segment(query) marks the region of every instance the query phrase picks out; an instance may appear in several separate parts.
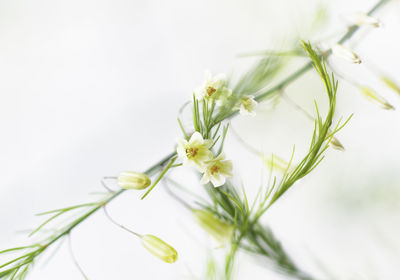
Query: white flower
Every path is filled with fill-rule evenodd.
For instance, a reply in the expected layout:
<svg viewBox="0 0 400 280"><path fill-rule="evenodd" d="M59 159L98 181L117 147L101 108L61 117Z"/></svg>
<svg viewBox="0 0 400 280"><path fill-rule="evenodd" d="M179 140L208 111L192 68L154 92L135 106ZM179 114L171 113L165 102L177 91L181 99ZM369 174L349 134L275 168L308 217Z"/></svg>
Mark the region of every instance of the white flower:
<svg viewBox="0 0 400 280"><path fill-rule="evenodd" d="M232 163L230 160L226 160L224 155L220 154L219 156L207 162L207 164L202 178L200 182L201 184L205 184L211 181L211 183L215 186L213 187L218 187L226 183L226 177L231 177L232 175Z"/></svg>
<svg viewBox="0 0 400 280"><path fill-rule="evenodd" d="M361 60L357 54L341 45L339 44L337 44L332 47L332 53L336 56L346 60L352 63L360 64L361 62Z"/></svg>
<svg viewBox="0 0 400 280"><path fill-rule="evenodd" d="M209 150L212 144L212 140L208 139L203 139L202 135L198 132L195 132L188 141L184 139L178 139L177 153L179 157L183 160L183 165L191 165L197 168L201 172L203 172L205 167L205 162L212 158L212 152Z"/></svg>
<svg viewBox="0 0 400 280"><path fill-rule="evenodd" d="M359 26L364 25L366 25L374 27L381 27L382 25L382 23L377 19L373 17L367 15L363 13L357 12L358 13L354 13L351 18L353 23Z"/></svg>
<svg viewBox="0 0 400 280"><path fill-rule="evenodd" d="M254 96L250 95L248 96L246 96L241 99L239 105L237 106L237 110L238 108L241 115L246 115L255 116L256 112L255 111L255 107L256 107L258 103L254 100Z"/></svg>
<svg viewBox="0 0 400 280"><path fill-rule="evenodd" d="M203 85L195 89L194 93L197 100L201 100L204 99L208 100L212 99L215 100L217 105L222 105L226 100L232 93L232 92L229 88L225 87L226 83L226 76L223 74L219 74L213 77L209 71L206 71L205 76L205 80Z"/></svg>

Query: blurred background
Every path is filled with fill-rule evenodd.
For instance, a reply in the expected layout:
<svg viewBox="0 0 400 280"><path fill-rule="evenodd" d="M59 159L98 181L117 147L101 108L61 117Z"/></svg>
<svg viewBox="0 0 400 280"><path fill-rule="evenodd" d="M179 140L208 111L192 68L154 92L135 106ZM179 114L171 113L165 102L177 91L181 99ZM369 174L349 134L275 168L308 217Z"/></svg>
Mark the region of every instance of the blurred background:
<svg viewBox="0 0 400 280"><path fill-rule="evenodd" d="M365 12L375 4L375 0L299 1L292 0L276 1L261 0L241 1L152 1L75 1L44 0L34 1L2 0L0 4L0 155L0 249L29 243L25 233L43 220L33 214L48 210L95 200L89 192L103 191L99 180L104 176L114 176L125 170L143 171L172 150L176 139L180 134L176 120L179 107L190 98L194 88L201 84L205 70L237 75L246 71L255 58L239 58L238 54L268 49L287 50L298 46L298 39L318 41L320 47L327 47L345 32L348 16L357 11ZM397 279L400 269L400 148L400 110L384 110L367 100L346 80L339 81L336 119L355 115L338 136L346 151L328 150L326 158L316 170L297 184L278 201L264 217L263 222L271 227L296 262L318 279ZM191 214L169 197L160 185L142 202L137 192L127 192L109 205L108 210L115 220L139 232L155 234L174 246L179 251L179 261L173 265L162 263L144 250L137 239L113 225L99 212L71 233L74 253L89 279L204 279L206 263L209 256L222 257L223 253L193 221ZM360 56L364 63L355 66L332 56L331 63L346 77L372 87L395 107L400 109L400 96L383 85L375 74L385 73L400 83L399 55L400 1L392 1L375 15L384 23L382 28L364 28L348 43ZM300 159L306 150L312 135L313 123L287 102L278 99L259 105L255 118L239 116L232 121L232 128L249 144L266 153L275 153L287 160L296 144L295 159ZM236 180L243 182L251 195L268 176L262 160L247 151L232 133L227 138L226 154L234 161ZM38 280L82 279L64 244L49 262L50 253L44 256L27 279ZM322 111L327 107L320 80L314 72L310 72L287 88L286 94L314 115L313 103L316 99ZM267 267L265 261L240 253L236 267L236 279L286 279ZM201 194L201 187L188 168L172 172L171 177ZM294 58L279 76L287 76L306 62L306 58Z"/></svg>

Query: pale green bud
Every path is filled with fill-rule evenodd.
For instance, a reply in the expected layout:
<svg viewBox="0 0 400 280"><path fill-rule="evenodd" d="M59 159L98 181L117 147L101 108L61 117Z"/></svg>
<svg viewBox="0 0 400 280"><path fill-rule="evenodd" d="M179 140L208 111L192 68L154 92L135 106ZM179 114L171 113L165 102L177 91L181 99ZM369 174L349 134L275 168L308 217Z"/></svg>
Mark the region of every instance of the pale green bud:
<svg viewBox="0 0 400 280"><path fill-rule="evenodd" d="M205 210L199 209L192 210L195 217L200 226L216 240L221 246L229 242L232 236L234 228L233 226L219 219L209 212Z"/></svg>
<svg viewBox="0 0 400 280"><path fill-rule="evenodd" d="M284 173L287 170L289 163L280 157L274 154L272 154L268 156L266 155L263 156L263 160L264 162L269 168L277 170Z"/></svg>
<svg viewBox="0 0 400 280"><path fill-rule="evenodd" d="M121 188L126 189L137 189L139 190L147 188L151 184L151 180L150 179L146 174L132 171L126 171L121 173L118 177L118 183Z"/></svg>
<svg viewBox="0 0 400 280"><path fill-rule="evenodd" d="M383 83L391 89L399 94L400 94L400 86L398 84L388 77L384 76L382 76L380 77Z"/></svg>
<svg viewBox="0 0 400 280"><path fill-rule="evenodd" d="M384 109L389 110L393 110L394 108L392 105L381 96L374 91L373 89L366 86L361 86L360 89L363 94L369 99L380 106Z"/></svg>
<svg viewBox="0 0 400 280"><path fill-rule="evenodd" d="M178 255L175 249L157 237L152 235L145 235L141 237L142 244L149 252L163 261L167 263L173 263L177 261Z"/></svg>

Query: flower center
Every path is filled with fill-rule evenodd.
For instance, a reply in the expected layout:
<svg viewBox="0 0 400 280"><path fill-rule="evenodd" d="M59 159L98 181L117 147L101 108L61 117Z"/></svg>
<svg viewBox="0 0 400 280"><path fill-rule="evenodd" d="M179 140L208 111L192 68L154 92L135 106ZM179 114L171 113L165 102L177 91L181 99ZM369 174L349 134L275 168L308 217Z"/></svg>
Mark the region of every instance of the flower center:
<svg viewBox="0 0 400 280"><path fill-rule="evenodd" d="M213 94L214 93L216 92L216 89L212 87L207 87L206 91L207 91L208 96L211 97Z"/></svg>
<svg viewBox="0 0 400 280"><path fill-rule="evenodd" d="M247 111L251 110L251 108L252 102L250 98L243 98L242 101L241 101L246 110L249 110Z"/></svg>
<svg viewBox="0 0 400 280"><path fill-rule="evenodd" d="M189 158L192 158L196 156L198 152L198 150L200 149L196 148L191 147L191 148L186 149L186 153Z"/></svg>
<svg viewBox="0 0 400 280"><path fill-rule="evenodd" d="M214 174L219 172L220 171L220 167L216 165L213 165L210 169L210 171L211 175L215 175Z"/></svg>

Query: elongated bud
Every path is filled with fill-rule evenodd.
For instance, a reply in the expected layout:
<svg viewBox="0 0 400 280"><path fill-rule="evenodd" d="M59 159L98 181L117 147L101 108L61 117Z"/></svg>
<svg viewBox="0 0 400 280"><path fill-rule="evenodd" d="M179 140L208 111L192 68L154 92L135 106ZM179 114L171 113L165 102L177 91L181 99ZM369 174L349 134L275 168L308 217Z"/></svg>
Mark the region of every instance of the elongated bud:
<svg viewBox="0 0 400 280"><path fill-rule="evenodd" d="M357 54L341 45L339 44L337 44L332 47L332 53L336 56L346 60L352 63L360 64L361 62L361 60Z"/></svg>
<svg viewBox="0 0 400 280"><path fill-rule="evenodd" d="M335 137L332 137L331 142L330 140L330 145L335 149L337 150L344 151L345 149L341 142Z"/></svg>
<svg viewBox="0 0 400 280"><path fill-rule="evenodd" d="M152 254L157 257L163 261L167 263L173 263L177 261L178 255L175 249L157 237L152 235L145 235L141 237L141 239L142 245Z"/></svg>
<svg viewBox="0 0 400 280"><path fill-rule="evenodd" d="M269 168L274 169L275 169L281 172L285 172L289 164L289 163L280 157L274 154L272 154L268 156L264 156L263 159L264 162Z"/></svg>
<svg viewBox="0 0 400 280"><path fill-rule="evenodd" d="M373 17L367 15L363 13L357 12L359 13L354 13L352 16L352 22L357 25L359 26L364 25L375 27L381 27L382 25L382 23L377 19Z"/></svg>
<svg viewBox="0 0 400 280"><path fill-rule="evenodd" d="M400 86L398 84L388 77L385 76L381 76L380 78L385 85L391 89L399 94L400 94Z"/></svg>
<svg viewBox="0 0 400 280"><path fill-rule="evenodd" d="M233 233L233 226L219 219L209 212L205 210L199 209L192 210L195 217L200 226L216 240L221 245L223 245L230 241Z"/></svg>
<svg viewBox="0 0 400 280"><path fill-rule="evenodd" d="M138 190L147 188L151 183L150 179L146 174L132 171L126 171L121 173L118 177L118 183L122 189L136 189Z"/></svg>
<svg viewBox="0 0 400 280"><path fill-rule="evenodd" d="M368 99L377 104L384 109L389 110L391 110L396 109L381 96L374 91L373 89L366 86L361 86L360 89L364 96L366 96Z"/></svg>

